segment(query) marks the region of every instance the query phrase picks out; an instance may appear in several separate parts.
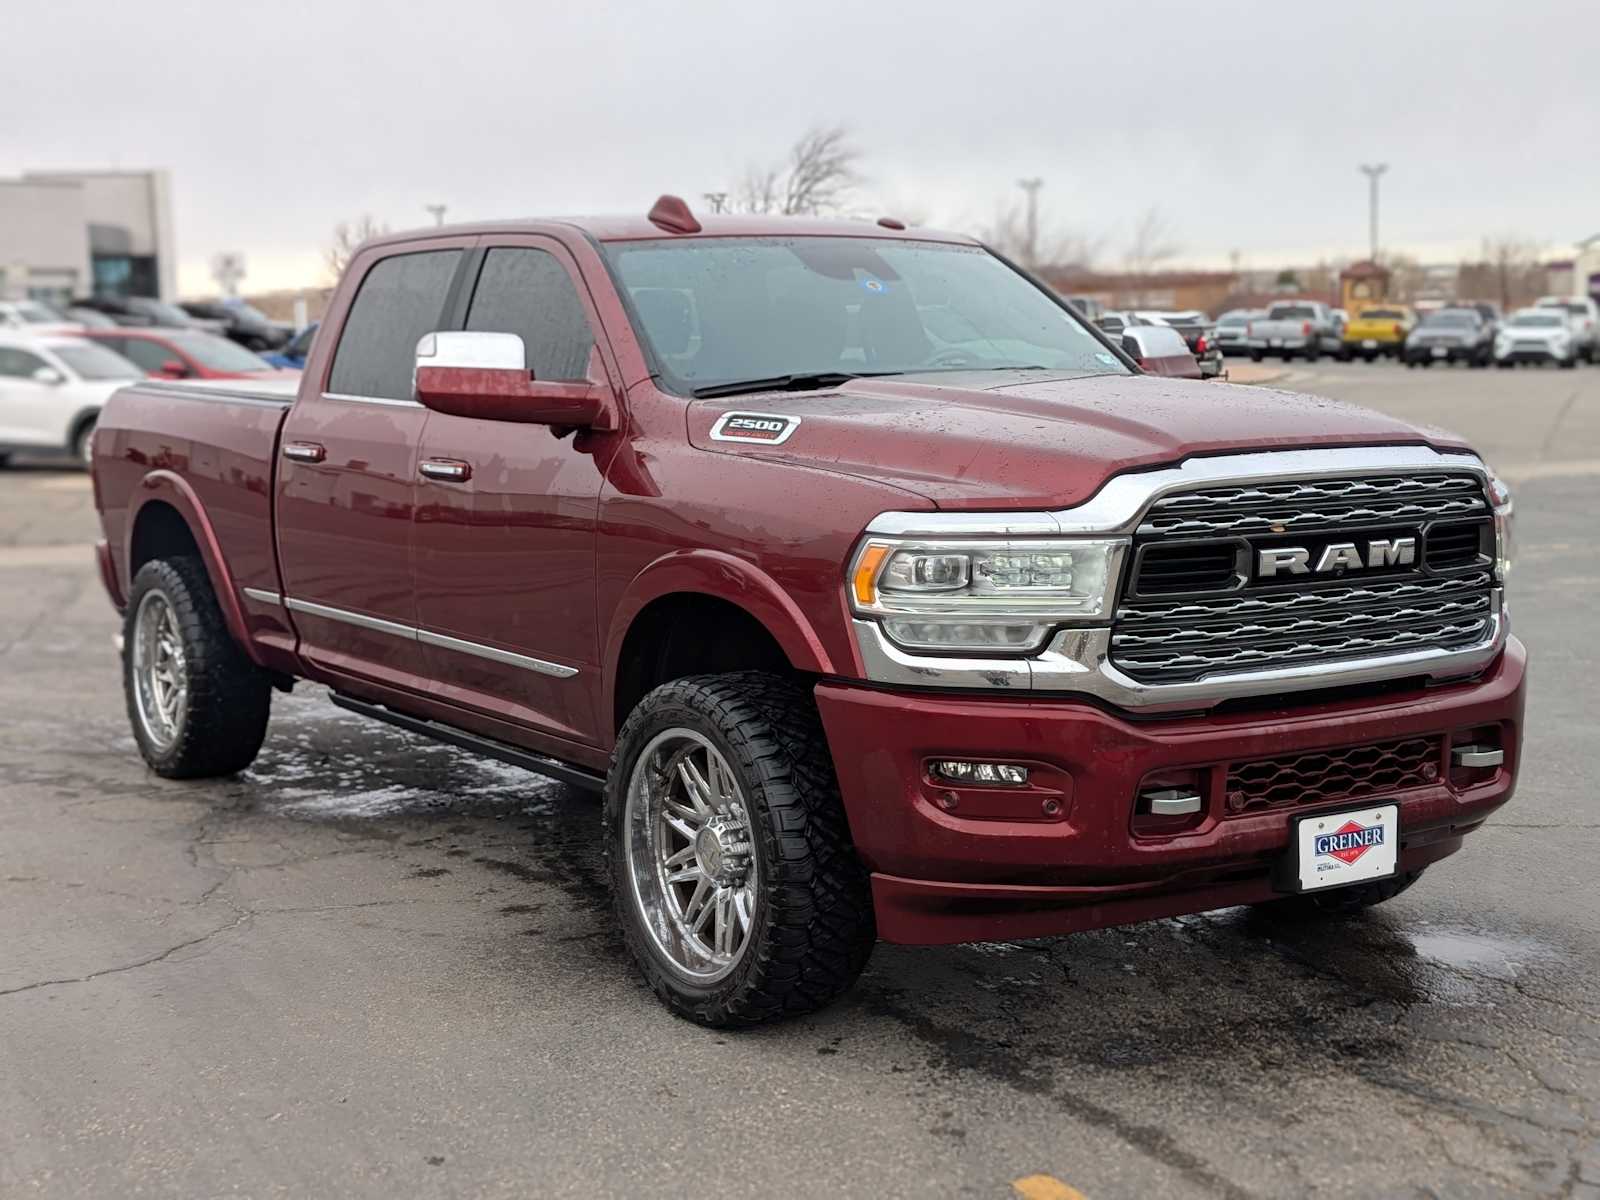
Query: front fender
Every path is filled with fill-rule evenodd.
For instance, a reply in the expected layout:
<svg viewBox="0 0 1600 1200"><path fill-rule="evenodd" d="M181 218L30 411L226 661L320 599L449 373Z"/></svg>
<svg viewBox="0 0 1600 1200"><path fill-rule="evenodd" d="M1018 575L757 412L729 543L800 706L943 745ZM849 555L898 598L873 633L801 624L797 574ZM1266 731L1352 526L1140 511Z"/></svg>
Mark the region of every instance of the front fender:
<svg viewBox="0 0 1600 1200"><path fill-rule="evenodd" d="M702 594L732 603L745 611L771 633L795 669L818 674L836 674L835 665L805 614L788 594L755 564L727 553L703 548L672 551L653 561L631 581L612 613L605 645L605 711L610 711L615 699L615 685L622 648L628 631L639 613L653 601L670 594Z"/></svg>
<svg viewBox="0 0 1600 1200"><path fill-rule="evenodd" d="M126 528L122 562L128 565L128 578L122 582L125 596L131 590L134 537L144 508L151 503L164 503L176 510L184 521L199 551L228 632L234 640L257 665L263 665L250 638L235 584L214 529L197 494L184 478L171 470L157 469L145 474L131 504Z"/></svg>

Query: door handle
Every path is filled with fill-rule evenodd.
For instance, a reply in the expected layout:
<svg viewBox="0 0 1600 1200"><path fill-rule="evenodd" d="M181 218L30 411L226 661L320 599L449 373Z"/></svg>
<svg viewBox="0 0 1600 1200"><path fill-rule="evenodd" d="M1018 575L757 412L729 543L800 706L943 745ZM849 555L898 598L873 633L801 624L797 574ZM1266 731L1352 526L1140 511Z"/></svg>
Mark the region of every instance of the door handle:
<svg viewBox="0 0 1600 1200"><path fill-rule="evenodd" d="M325 447L319 444L306 442L287 442L282 449L282 455L286 458L297 462L314 463L322 462L326 457Z"/></svg>
<svg viewBox="0 0 1600 1200"><path fill-rule="evenodd" d="M418 465L420 474L430 479L448 482L465 482L471 478L471 465L463 461L451 459L423 459Z"/></svg>

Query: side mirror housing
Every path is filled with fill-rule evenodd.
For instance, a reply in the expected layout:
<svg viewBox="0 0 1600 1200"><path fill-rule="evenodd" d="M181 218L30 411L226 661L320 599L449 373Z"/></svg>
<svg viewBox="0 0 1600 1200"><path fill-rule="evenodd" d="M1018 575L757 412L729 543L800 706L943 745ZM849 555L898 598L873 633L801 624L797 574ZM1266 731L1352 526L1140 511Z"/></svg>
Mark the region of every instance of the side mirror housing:
<svg viewBox="0 0 1600 1200"><path fill-rule="evenodd" d="M443 331L426 334L419 342L415 353L414 394L418 402L436 412L472 418L573 428L614 429L610 390L592 352L588 380L573 382L536 381L527 367L523 340L516 334L472 331Z"/></svg>
<svg viewBox="0 0 1600 1200"><path fill-rule="evenodd" d="M163 362L157 374L162 378L178 380L186 378L191 374L188 369L180 360L170 359Z"/></svg>
<svg viewBox="0 0 1600 1200"><path fill-rule="evenodd" d="M31 378L38 383L50 386L57 386L65 383L65 376L55 368L47 366L41 366L33 371Z"/></svg>

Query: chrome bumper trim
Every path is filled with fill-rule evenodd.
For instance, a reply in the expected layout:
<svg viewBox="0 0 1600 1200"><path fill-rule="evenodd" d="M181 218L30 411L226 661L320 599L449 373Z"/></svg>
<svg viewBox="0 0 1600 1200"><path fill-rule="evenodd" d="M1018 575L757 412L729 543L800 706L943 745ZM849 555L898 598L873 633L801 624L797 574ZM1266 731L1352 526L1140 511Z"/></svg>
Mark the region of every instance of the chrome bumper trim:
<svg viewBox="0 0 1600 1200"><path fill-rule="evenodd" d="M1091 697L1119 707L1151 712L1203 710L1229 699L1362 684L1415 675L1437 680L1473 675L1491 664L1509 638L1509 621L1500 588L1492 591L1489 633L1478 643L1457 649L1426 649L1391 655L1217 675L1190 682L1147 684L1130 678L1110 663L1110 628L1062 629L1039 656L1013 659L960 659L907 654L893 645L876 622L858 619L851 622L869 681L905 687L931 687Z"/></svg>

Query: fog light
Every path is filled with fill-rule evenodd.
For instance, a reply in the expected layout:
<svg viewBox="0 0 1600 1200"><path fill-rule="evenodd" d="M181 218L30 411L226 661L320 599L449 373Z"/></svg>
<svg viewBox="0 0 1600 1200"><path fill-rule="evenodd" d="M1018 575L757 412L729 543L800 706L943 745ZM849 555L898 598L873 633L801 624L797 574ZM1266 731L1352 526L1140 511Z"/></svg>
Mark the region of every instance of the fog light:
<svg viewBox="0 0 1600 1200"><path fill-rule="evenodd" d="M934 777L945 782L984 786L1009 787L1027 786L1029 779L1029 768L1014 764L966 761L962 760L936 760L931 765L931 772Z"/></svg>

